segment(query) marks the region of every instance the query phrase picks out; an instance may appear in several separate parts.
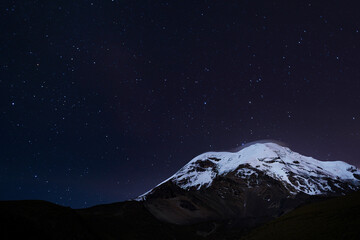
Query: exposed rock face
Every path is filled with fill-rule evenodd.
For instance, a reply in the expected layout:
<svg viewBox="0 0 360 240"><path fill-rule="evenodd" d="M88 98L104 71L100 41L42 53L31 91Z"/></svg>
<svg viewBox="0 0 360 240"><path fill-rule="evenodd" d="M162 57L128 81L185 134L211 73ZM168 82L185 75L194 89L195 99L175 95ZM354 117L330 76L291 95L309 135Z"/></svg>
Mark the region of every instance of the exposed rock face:
<svg viewBox="0 0 360 240"><path fill-rule="evenodd" d="M163 221L178 224L190 224L212 220L230 220L234 224L240 224L250 226L278 216L309 200L314 195L318 196L339 195L358 190L360 185L360 171L355 167L343 162L323 162L293 152L289 149L274 143L256 143L234 153L226 152L211 152L202 154L192 160L171 177L137 199L143 201L146 207L154 216Z"/></svg>

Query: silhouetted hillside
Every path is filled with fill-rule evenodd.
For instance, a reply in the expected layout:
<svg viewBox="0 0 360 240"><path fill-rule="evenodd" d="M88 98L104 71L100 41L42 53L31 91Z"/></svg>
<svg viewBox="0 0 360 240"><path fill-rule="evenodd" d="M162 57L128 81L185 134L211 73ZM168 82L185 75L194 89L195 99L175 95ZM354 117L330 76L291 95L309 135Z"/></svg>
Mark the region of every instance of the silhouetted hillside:
<svg viewBox="0 0 360 240"><path fill-rule="evenodd" d="M144 206L142 202L133 201L96 206L91 208L76 210L43 201L0 201L0 239L21 239L25 236L30 239L143 239L240 239L244 240L299 239L360 239L360 191L353 194L341 197L318 201L298 208L254 230L246 236L248 229L239 229L239 223L235 224L231 221L209 222L194 225L180 226L162 222L156 219Z"/></svg>
<svg viewBox="0 0 360 240"><path fill-rule="evenodd" d="M246 240L269 240L273 239L279 240L284 239L312 239L316 240L323 239L360 239L360 191L349 195L309 204L298 208L289 213L282 216L277 219L266 224L254 230L247 236L241 239Z"/></svg>

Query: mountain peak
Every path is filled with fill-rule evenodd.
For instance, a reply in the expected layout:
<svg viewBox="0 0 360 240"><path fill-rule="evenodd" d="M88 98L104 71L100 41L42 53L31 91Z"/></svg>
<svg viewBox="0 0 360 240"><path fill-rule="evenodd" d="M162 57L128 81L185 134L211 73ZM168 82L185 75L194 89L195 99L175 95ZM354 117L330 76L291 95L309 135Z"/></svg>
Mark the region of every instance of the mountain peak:
<svg viewBox="0 0 360 240"><path fill-rule="evenodd" d="M278 216L306 202L316 199L313 195L331 196L344 194L360 189L360 172L356 167L340 161L321 161L301 155L278 143L269 141L262 141L245 145L233 152L206 152L194 158L172 176L151 190L136 199L142 201L147 209L160 220L177 224L188 224L213 220L225 220L233 219L242 223L263 223L265 218L270 218Z"/></svg>
<svg viewBox="0 0 360 240"><path fill-rule="evenodd" d="M263 174L275 180L280 181L289 192L293 195L301 192L310 195L317 195L348 190L348 188L355 190L359 185L360 172L356 167L341 161L320 161L313 158L301 155L275 142L255 142L241 148L236 152L206 152L194 158L176 173L171 177L160 184L158 186L168 181L171 181L183 189L199 189L209 187L217 177L233 173L238 177L250 183L250 179L256 178L259 174ZM146 195L147 193L139 197L140 199Z"/></svg>

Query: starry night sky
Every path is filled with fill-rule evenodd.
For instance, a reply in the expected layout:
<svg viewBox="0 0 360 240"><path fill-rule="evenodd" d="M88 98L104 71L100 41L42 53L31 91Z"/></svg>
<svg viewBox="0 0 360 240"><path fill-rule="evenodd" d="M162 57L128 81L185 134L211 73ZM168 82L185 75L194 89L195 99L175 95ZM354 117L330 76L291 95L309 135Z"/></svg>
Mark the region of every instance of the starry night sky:
<svg viewBox="0 0 360 240"><path fill-rule="evenodd" d="M0 199L41 199L76 208L124 200L136 197L170 176L195 156L206 151L229 150L248 142L261 139L276 139L287 143L292 150L323 160L342 160L360 166L360 18L357 6L334 1L129 1L113 0L91 1L5 1L0 4Z"/></svg>

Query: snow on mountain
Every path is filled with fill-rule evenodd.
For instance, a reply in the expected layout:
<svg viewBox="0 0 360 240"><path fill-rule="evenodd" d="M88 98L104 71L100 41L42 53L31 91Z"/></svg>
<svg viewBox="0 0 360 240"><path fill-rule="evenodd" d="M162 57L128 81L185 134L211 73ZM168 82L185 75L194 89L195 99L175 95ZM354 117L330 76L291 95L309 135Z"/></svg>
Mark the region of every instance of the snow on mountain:
<svg viewBox="0 0 360 240"><path fill-rule="evenodd" d="M281 182L290 194L294 195L301 192L310 195L319 195L347 189L355 190L360 187L360 172L356 167L341 161L320 161L310 157L303 156L275 143L270 142L266 143L256 143L242 149L237 152L209 152L201 154L193 159L176 173L171 177L158 185L159 186L167 181L171 181L183 189L194 189L198 190L210 187L215 178L219 176L225 176L230 173L236 172L237 177L245 180L256 177L261 173ZM151 190L138 198L138 200L144 199L147 194L151 192Z"/></svg>

